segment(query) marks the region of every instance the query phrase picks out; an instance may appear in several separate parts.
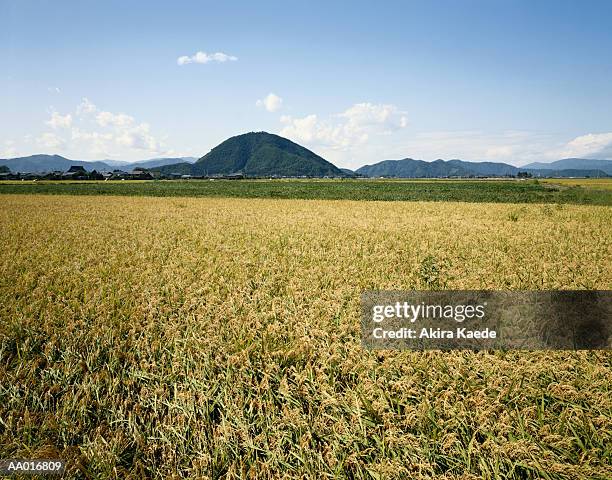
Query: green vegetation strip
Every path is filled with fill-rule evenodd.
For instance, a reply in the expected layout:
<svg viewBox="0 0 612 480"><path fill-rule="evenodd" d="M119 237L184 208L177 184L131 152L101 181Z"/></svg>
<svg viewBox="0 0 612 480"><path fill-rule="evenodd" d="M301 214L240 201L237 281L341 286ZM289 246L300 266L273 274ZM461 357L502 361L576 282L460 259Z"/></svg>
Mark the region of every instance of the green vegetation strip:
<svg viewBox="0 0 612 480"><path fill-rule="evenodd" d="M512 203L548 203L612 205L612 193L606 190L594 189L584 186L561 186L535 182L501 181L446 181L312 180L190 180L186 181L115 182L24 182L0 183L0 194L108 195L170 197L219 197L307 199L355 200L404 201L446 201Z"/></svg>

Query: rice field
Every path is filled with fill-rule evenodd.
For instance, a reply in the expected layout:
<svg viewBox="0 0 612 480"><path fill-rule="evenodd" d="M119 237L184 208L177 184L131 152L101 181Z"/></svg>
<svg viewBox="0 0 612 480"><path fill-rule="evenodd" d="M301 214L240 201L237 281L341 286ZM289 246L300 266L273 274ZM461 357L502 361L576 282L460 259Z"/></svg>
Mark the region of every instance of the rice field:
<svg viewBox="0 0 612 480"><path fill-rule="evenodd" d="M0 195L0 458L62 457L69 463L66 478L104 479L180 478L521 479L612 479L612 352L558 352L427 352L367 351L361 348L359 297L365 289L610 289L612 285L612 208L594 205L217 198L39 195Z"/></svg>
<svg viewBox="0 0 612 480"><path fill-rule="evenodd" d="M612 190L612 178L568 178L546 179L539 180L543 183L552 185L572 187L582 187L587 189Z"/></svg>

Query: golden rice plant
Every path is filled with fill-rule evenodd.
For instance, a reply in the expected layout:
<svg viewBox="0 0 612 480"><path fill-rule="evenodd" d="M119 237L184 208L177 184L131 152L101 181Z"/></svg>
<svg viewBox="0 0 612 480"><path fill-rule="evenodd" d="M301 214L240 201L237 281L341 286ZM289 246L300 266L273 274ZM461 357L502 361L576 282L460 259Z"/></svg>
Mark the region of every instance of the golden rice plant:
<svg viewBox="0 0 612 480"><path fill-rule="evenodd" d="M0 202L0 457L62 457L68 461L68 478L352 478L356 479L421 478L612 478L611 352L369 352L360 347L359 296L365 289L609 289L612 284L611 240L612 210L608 207L539 205L111 197L29 196L5 195Z"/></svg>

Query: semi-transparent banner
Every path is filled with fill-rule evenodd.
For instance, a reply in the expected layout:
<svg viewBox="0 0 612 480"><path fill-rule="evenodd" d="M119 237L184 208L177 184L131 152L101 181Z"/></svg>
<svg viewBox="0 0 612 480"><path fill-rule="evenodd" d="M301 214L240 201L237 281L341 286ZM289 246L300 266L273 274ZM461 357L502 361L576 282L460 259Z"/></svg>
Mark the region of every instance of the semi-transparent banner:
<svg viewBox="0 0 612 480"><path fill-rule="evenodd" d="M564 291L367 291L362 294L362 340L365 347L371 349L523 349L527 350L546 349L612 349L612 290L594 290Z"/></svg>

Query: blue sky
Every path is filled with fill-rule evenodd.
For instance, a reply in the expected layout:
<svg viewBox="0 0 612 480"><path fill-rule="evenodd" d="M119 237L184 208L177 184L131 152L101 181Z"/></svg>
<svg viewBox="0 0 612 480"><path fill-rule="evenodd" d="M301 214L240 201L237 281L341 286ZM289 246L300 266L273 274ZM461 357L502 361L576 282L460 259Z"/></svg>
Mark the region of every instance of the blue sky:
<svg viewBox="0 0 612 480"><path fill-rule="evenodd" d="M70 1L0 0L0 106L0 158L54 152L75 159L140 159L163 156L201 156L228 136L262 130L285 135L339 165L352 168L386 159L402 158L487 160L502 161L518 165L567 157L612 158L612 1L505 1L337 2Z"/></svg>

